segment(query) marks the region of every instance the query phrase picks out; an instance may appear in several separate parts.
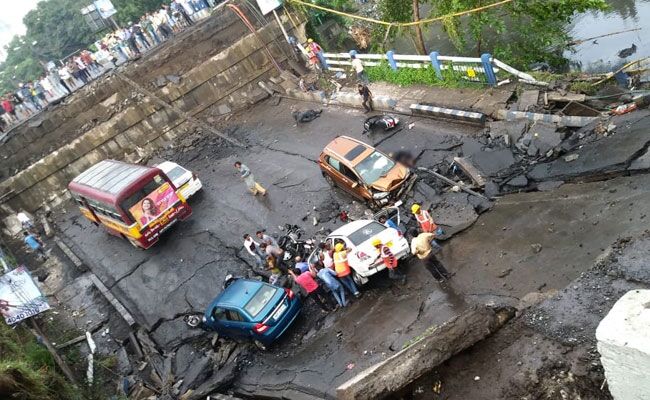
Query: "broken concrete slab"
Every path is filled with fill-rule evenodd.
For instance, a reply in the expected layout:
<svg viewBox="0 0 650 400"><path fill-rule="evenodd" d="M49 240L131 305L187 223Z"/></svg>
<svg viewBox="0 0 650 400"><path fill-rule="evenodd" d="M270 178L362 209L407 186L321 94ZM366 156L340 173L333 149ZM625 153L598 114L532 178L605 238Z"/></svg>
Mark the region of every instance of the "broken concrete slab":
<svg viewBox="0 0 650 400"><path fill-rule="evenodd" d="M532 134L531 143L538 149L540 154L544 154L546 153L560 144L562 140L561 134L557 132L557 128L555 124L541 121L536 121L530 128L528 133Z"/></svg>
<svg viewBox="0 0 650 400"><path fill-rule="evenodd" d="M517 120L515 121L493 121L489 123L490 132L490 136L492 139L496 139L504 135L508 135L510 143L516 143L521 137L526 130L528 125L527 121L523 120Z"/></svg>
<svg viewBox="0 0 650 400"><path fill-rule="evenodd" d="M473 205L468 200L469 195L465 193L446 193L442 196L443 201L430 212L437 224L445 227L445 237L448 237L467 228L473 224L478 217Z"/></svg>
<svg viewBox="0 0 650 400"><path fill-rule="evenodd" d="M479 187L485 186L486 179L480 171L473 165L471 161L466 158L462 157L454 157L454 163Z"/></svg>
<svg viewBox="0 0 650 400"><path fill-rule="evenodd" d="M473 154L470 159L475 166L486 176L496 176L499 172L512 166L515 162L511 149L498 149L500 150L488 151L483 151Z"/></svg>
<svg viewBox="0 0 650 400"><path fill-rule="evenodd" d="M628 170L633 171L640 171L650 169L650 149L648 149L645 153L633 161L630 165L628 169Z"/></svg>
<svg viewBox="0 0 650 400"><path fill-rule="evenodd" d="M561 111L561 114L567 116L574 116L597 117L601 115L601 114L598 110L574 101L570 101Z"/></svg>
<svg viewBox="0 0 650 400"><path fill-rule="evenodd" d="M583 94L575 93L564 93L564 94L557 92L547 92L547 100L555 102L584 102L587 96Z"/></svg>
<svg viewBox="0 0 650 400"><path fill-rule="evenodd" d="M575 153L579 155L578 159L568 163L562 157L551 162L537 165L529 172L528 177L534 181L563 180L579 178L586 179L590 176L608 174L625 171L631 162L641 153L646 151L646 147L650 142L650 138L644 125L640 123L633 123L621 129L616 135L604 138L600 140L586 144L579 149Z"/></svg>
<svg viewBox="0 0 650 400"><path fill-rule="evenodd" d="M454 355L471 346L491 333L497 330L515 314L512 310L504 310L497 312L486 306L476 306L466 312L433 329L430 333L423 336L414 343L387 359L361 372L337 388L337 399L344 400L381 398L402 388Z"/></svg>
<svg viewBox="0 0 650 400"><path fill-rule="evenodd" d="M213 368L213 362L209 357L203 356L198 357L198 354L191 365L187 370L183 377L183 383L180 388L180 392L184 393L191 389L195 388L202 384L212 372Z"/></svg>
<svg viewBox="0 0 650 400"><path fill-rule="evenodd" d="M525 175L519 175L507 181L507 185L515 187L526 187L528 184L528 180Z"/></svg>
<svg viewBox="0 0 650 400"><path fill-rule="evenodd" d="M518 111L529 111L537 106L539 99L540 90L524 90L521 95L520 95L516 106Z"/></svg>
<svg viewBox="0 0 650 400"><path fill-rule="evenodd" d="M170 350L177 347L182 344L202 336L206 335L206 332L200 329L187 329L187 325L182 318L177 318L172 320L162 322L151 334L152 338L160 348Z"/></svg>

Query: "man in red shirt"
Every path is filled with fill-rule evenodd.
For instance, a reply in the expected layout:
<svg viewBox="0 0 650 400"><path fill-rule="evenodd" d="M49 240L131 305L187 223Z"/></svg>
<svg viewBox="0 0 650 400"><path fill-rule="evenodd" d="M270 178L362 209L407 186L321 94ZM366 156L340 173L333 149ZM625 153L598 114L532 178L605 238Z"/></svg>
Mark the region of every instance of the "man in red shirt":
<svg viewBox="0 0 650 400"><path fill-rule="evenodd" d="M330 311L330 308L323 299L327 298L326 294L322 288L318 284L315 280L315 275L311 268L304 273L298 268L294 268L289 270L290 275L293 277L294 281L302 287L307 294L306 298L310 298L320 306L322 310L326 312Z"/></svg>

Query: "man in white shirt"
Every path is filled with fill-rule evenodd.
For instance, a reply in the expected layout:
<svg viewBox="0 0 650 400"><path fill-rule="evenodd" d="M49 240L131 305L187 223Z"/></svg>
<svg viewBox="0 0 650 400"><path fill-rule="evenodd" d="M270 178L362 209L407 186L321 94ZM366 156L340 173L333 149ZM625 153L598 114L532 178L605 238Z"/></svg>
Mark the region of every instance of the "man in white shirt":
<svg viewBox="0 0 650 400"><path fill-rule="evenodd" d="M255 262L258 267L262 267L264 263L263 257L263 253L260 252L259 244L253 240L249 234L244 234L243 238L244 240L244 246L247 251L255 260Z"/></svg>
<svg viewBox="0 0 650 400"><path fill-rule="evenodd" d="M355 71L357 76L357 79L367 85L369 84L369 81L366 72L365 73L363 62L359 59L357 58L355 54L351 54L350 56L352 60L351 64Z"/></svg>

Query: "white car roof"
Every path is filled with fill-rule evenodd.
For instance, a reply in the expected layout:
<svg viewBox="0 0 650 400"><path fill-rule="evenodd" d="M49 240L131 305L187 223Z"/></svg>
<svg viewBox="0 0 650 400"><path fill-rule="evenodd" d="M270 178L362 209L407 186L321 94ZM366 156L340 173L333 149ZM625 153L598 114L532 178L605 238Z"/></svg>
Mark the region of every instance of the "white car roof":
<svg viewBox="0 0 650 400"><path fill-rule="evenodd" d="M371 223L377 221L371 220L367 220L361 219L363 220L357 220L349 223L339 228L332 232L329 236L342 236L346 237L360 229L365 226Z"/></svg>
<svg viewBox="0 0 650 400"><path fill-rule="evenodd" d="M159 168L165 173L166 173L177 167L180 167L187 171L188 169L179 165L174 162L168 161L164 161L159 164L155 166Z"/></svg>

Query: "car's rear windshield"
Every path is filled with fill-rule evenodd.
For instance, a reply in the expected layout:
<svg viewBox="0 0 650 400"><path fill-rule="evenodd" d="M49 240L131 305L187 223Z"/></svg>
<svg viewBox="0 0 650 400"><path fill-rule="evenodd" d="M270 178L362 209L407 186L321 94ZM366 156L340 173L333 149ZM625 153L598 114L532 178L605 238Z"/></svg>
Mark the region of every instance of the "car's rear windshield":
<svg viewBox="0 0 650 400"><path fill-rule="evenodd" d="M375 151L367 157L357 164L355 168L363 180L367 184L372 184L389 173L390 170L395 166L395 162L386 156L379 152Z"/></svg>
<svg viewBox="0 0 650 400"><path fill-rule="evenodd" d="M367 225L359 229L347 237L355 246L357 246L388 228L377 222L372 222Z"/></svg>
<svg viewBox="0 0 650 400"><path fill-rule="evenodd" d="M260 313L274 296L278 289L267 285L263 285L251 299L244 307L244 308L249 315L254 318Z"/></svg>
<svg viewBox="0 0 650 400"><path fill-rule="evenodd" d="M169 180L175 181L180 177L188 171L179 166L176 166L168 172L167 171L167 176L171 179Z"/></svg>

